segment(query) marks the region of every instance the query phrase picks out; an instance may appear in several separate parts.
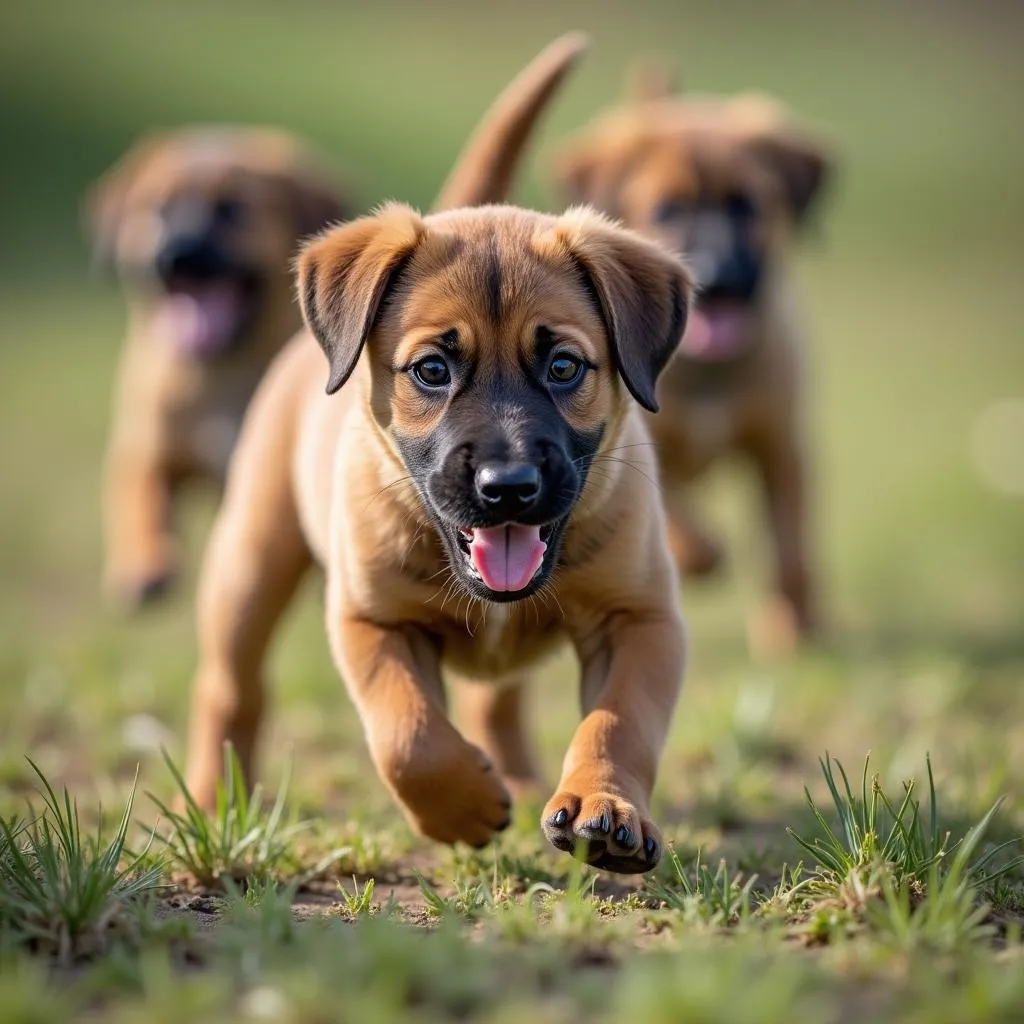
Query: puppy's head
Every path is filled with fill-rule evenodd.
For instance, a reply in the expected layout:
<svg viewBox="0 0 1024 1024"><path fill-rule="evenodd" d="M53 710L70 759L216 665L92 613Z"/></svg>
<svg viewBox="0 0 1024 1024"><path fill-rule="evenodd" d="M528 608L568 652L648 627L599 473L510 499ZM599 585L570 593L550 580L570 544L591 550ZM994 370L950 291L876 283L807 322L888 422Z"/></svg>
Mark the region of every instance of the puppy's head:
<svg viewBox="0 0 1024 1024"><path fill-rule="evenodd" d="M684 254L693 270L700 296L681 350L690 358L723 362L743 354L756 334L756 313L764 282L796 227L805 222L829 172L831 160L822 143L798 127L782 106L763 96L745 95L729 98L671 97L659 76L647 73L634 88L637 99L599 120L562 151L556 172L565 195L573 201L587 201L622 219L627 225Z"/></svg>
<svg viewBox="0 0 1024 1024"><path fill-rule="evenodd" d="M290 262L300 240L346 212L336 189L320 174L292 137L271 130L213 128L185 130L142 139L95 185L87 200L87 214L97 262L117 270L134 304L161 337L187 354L202 358L213 357L242 341L267 302L288 300Z"/></svg>
<svg viewBox="0 0 1024 1024"><path fill-rule="evenodd" d="M414 479L423 508L441 537L457 577L469 594L493 601L515 601L537 592L557 569L561 541L582 494L593 458L616 438L631 398L654 410L654 382L681 339L691 286L682 264L660 248L582 208L557 218L506 207L487 207L422 217L403 205L391 207L331 231L307 246L299 260L300 297L307 323L329 357L329 393L342 386L365 353L370 409L386 440Z"/></svg>

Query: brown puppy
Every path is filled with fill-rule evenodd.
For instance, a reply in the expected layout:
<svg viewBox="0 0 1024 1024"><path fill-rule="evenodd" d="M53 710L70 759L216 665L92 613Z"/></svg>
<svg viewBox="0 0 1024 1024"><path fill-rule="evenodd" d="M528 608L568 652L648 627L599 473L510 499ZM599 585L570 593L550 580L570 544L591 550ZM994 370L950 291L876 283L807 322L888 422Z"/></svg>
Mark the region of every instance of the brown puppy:
<svg viewBox="0 0 1024 1024"><path fill-rule="evenodd" d="M715 459L730 451L750 456L763 484L776 563L776 599L755 623L754 646L789 649L818 617L809 562L806 516L807 458L802 418L801 359L802 332L787 262L795 231L803 224L831 164L822 143L801 129L780 105L757 94L723 98L669 96L667 76L653 68L634 78L634 100L600 118L562 150L556 174L570 199L593 203L635 229L685 255L697 281L698 301L680 349L661 380L657 394L662 411L649 424L657 445L672 546L681 570L694 574L710 572L719 562L720 550L695 520L687 499L687 486Z"/></svg>
<svg viewBox="0 0 1024 1024"><path fill-rule="evenodd" d="M235 128L189 128L141 140L93 190L89 211L97 258L116 267L129 303L128 334L121 360L106 466L105 513L107 541L105 582L112 597L132 606L161 591L173 575L175 561L171 517L172 495L181 482L200 475L221 484L245 409L265 368L302 321L292 293L290 267L300 239L345 216L351 208L295 140L279 131Z"/></svg>
<svg viewBox="0 0 1024 1024"><path fill-rule="evenodd" d="M638 493L632 475L655 470L638 402L653 409L655 381L682 335L691 285L683 266L662 249L582 208L557 218L500 205L423 216L398 204L320 235L299 258L299 289L309 332L298 335L270 370L248 414L204 567L198 605L201 657L195 689L188 780L197 800L211 803L227 739L249 770L263 705L262 660L275 623L311 561L327 570L327 634L335 660L356 704L376 768L418 832L440 841L482 844L509 821L510 790L537 785L519 715L519 689L542 660L568 639L581 658L583 718L565 758L561 783L544 810L543 831L560 850L587 840L590 863L615 871L648 871L660 857L661 841L647 805L683 670L684 640L661 506ZM443 672L478 687L467 729L483 750L467 741L447 718ZM471 202L492 191L485 176L468 174L445 193L447 202ZM613 453L631 451L631 467Z"/></svg>

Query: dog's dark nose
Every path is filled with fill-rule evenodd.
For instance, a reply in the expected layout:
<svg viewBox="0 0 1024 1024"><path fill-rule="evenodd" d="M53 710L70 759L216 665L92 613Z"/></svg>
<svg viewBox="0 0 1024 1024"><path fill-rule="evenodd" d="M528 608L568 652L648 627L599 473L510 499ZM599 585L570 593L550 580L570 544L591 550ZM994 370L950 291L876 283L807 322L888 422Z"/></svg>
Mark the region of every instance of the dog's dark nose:
<svg viewBox="0 0 1024 1024"><path fill-rule="evenodd" d="M223 271L223 261L220 255L205 234L180 234L169 237L160 248L156 257L156 269L162 280L169 281L177 277L185 277L197 279L215 277Z"/></svg>
<svg viewBox="0 0 1024 1024"><path fill-rule="evenodd" d="M521 463L488 462L480 466L476 473L476 487L480 498L497 512L513 515L521 513L536 503L541 493L541 479L539 470L531 464Z"/></svg>

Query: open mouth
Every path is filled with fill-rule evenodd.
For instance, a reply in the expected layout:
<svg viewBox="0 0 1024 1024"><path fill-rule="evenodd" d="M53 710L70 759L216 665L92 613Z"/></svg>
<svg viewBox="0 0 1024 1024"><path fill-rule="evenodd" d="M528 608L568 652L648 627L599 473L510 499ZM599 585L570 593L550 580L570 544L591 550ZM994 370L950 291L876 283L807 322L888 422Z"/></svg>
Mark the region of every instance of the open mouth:
<svg viewBox="0 0 1024 1024"><path fill-rule="evenodd" d="M236 343L249 325L254 314L258 295L258 280L255 274L240 273L208 278L177 276L168 281L158 304L157 318L160 332L179 350L190 356L206 359L219 355Z"/></svg>
<svg viewBox="0 0 1024 1024"><path fill-rule="evenodd" d="M689 315L681 347L682 354L691 360L708 363L720 363L736 359L746 353L752 346L756 337L753 311L749 303L740 299L722 297L699 302Z"/></svg>
<svg viewBox="0 0 1024 1024"><path fill-rule="evenodd" d="M461 557L461 563L470 579L481 585L493 600L514 600L528 595L541 581L545 571L545 557L557 525L553 523L542 526L508 523L499 526L485 527L458 527L455 531L456 546Z"/></svg>

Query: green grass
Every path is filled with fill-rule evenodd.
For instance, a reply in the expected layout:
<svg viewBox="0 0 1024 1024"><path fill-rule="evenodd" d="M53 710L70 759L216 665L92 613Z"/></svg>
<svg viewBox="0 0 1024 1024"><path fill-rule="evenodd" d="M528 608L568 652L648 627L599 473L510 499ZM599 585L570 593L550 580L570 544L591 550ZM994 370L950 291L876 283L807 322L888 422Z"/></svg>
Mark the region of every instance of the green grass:
<svg viewBox="0 0 1024 1024"><path fill-rule="evenodd" d="M184 0L176 5L56 0L5 11L0 57L4 245L0 249L0 810L0 872L35 841L52 865L31 933L5 924L0 950L0 1018L7 1020L390 1020L573 1021L923 1021L1016 1020L1024 1000L1024 849L1024 544L1020 500L982 473L976 424L993 402L1022 396L1024 293L1019 286L1024 138L1015 128L1023 85L1020 12L1008 4L673 4L355 5ZM209 817L137 802L113 866L121 825L98 810L128 804L134 780L169 808L182 789L162 757L180 764L195 649L191 588L213 497L196 493L181 511L186 565L181 588L162 608L126 622L99 604L99 470L124 309L111 283L91 279L77 209L84 188L144 128L200 119L278 122L304 133L357 184L366 205L391 195L426 206L472 122L516 68L561 29L589 28L596 44L547 122L519 196L543 207L555 204L543 173L560 138L614 99L633 53L666 50L693 89L767 88L831 129L842 163L818 239L809 239L797 261L809 329L810 441L816 464L815 536L831 633L792 661L752 664L744 632L768 574L757 491L740 466L715 470L700 497L730 556L720 579L684 588L692 657L652 807L671 847L654 877L635 887L599 877L545 846L529 813L486 851L442 850L413 838L375 775L356 718L328 657L318 584L312 580L272 651L272 711L263 738L263 792L287 797L246 800L229 770L221 810ZM576 667L568 656L545 668L530 713L545 776L552 785L577 717ZM173 887L132 896L116 886L155 828L162 835L138 865ZM870 749L871 771L847 784L837 764L858 765ZM27 754L51 783L56 812L42 799ZM101 895L77 904L65 894L90 877ZM22 891L4 883L0 905Z"/></svg>
<svg viewBox="0 0 1024 1024"><path fill-rule="evenodd" d="M0 819L0 953L6 948L28 948L45 955L50 953L65 966L78 956L96 952L107 944L108 934L123 926L142 897L162 886L162 867L144 866L145 855L128 856L125 846L131 819L135 790L134 783L119 822L106 840L100 827L94 834L84 833L77 803L64 788L60 797L35 764L30 764L40 783L43 808L38 814L30 804L27 819Z"/></svg>

